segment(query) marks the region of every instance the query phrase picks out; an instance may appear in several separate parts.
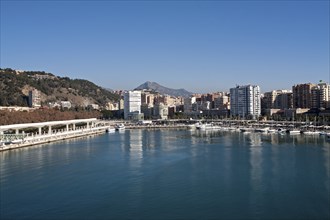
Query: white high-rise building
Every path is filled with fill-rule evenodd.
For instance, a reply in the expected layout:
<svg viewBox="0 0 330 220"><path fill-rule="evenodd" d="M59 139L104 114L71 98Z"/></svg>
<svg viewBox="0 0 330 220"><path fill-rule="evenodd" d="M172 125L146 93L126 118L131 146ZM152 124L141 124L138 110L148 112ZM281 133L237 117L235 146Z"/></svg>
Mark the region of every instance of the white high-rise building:
<svg viewBox="0 0 330 220"><path fill-rule="evenodd" d="M124 119L131 119L134 114L137 115L141 113L141 91L129 91L124 93Z"/></svg>
<svg viewBox="0 0 330 220"><path fill-rule="evenodd" d="M247 85L245 86L239 86L230 89L230 111L232 116L249 117L256 119L261 113L260 87L259 86L251 85Z"/></svg>
<svg viewBox="0 0 330 220"><path fill-rule="evenodd" d="M311 90L312 106L310 107L315 108L328 108L330 103L330 85L327 83L319 83L318 85L313 87Z"/></svg>

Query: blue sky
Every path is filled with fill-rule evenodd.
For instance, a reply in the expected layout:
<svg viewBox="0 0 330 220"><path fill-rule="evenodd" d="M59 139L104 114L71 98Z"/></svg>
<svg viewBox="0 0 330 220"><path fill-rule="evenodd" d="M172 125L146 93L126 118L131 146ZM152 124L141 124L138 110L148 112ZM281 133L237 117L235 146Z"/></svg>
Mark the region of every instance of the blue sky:
<svg viewBox="0 0 330 220"><path fill-rule="evenodd" d="M154 81L171 88L184 88L193 92L227 91L237 84L258 84L263 92L275 89L289 89L295 84L308 82L329 81L329 1L280 1L242 1L137 1L19 1L1 0L1 59L1 68L10 68L24 70L39 70L54 73L55 75L86 79L104 87L115 89L133 89L146 81Z"/></svg>

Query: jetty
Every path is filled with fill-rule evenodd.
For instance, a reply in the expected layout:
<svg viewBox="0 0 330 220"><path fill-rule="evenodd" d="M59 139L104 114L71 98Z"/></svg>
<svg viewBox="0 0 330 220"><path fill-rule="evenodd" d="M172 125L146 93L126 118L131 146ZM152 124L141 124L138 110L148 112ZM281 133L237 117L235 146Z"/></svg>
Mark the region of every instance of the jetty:
<svg viewBox="0 0 330 220"><path fill-rule="evenodd" d="M53 121L38 123L34 123L16 124L0 126L0 151L10 150L40 144L48 143L56 141L79 137L93 135L101 133L104 133L109 126L109 122L99 120L95 118L91 118L89 119L82 119L59 121Z"/></svg>

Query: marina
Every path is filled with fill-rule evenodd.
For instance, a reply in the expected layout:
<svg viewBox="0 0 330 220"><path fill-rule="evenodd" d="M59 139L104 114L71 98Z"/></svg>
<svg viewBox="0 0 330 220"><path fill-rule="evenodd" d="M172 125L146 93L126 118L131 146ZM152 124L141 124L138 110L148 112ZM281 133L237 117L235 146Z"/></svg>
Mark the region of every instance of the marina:
<svg viewBox="0 0 330 220"><path fill-rule="evenodd" d="M283 122L280 124L277 122L258 122L258 123L251 121L230 121L226 120L216 121L186 120L146 121L149 123L126 121L106 121L93 118L91 119L85 119L61 121L55 121L39 123L19 124L0 126L0 151L4 151L19 148L62 140L85 136L106 133L112 133L116 131L125 131L125 129L182 129L208 131L220 131L241 132L248 133L253 132L271 134L275 133L279 134L317 136L330 140L330 126L309 126L302 124L293 124L290 122ZM30 133L23 131L28 128L34 128L35 132L30 132ZM55 127L61 125L62 129L52 129Z"/></svg>
<svg viewBox="0 0 330 220"><path fill-rule="evenodd" d="M48 219L52 218L63 219L67 218L80 219L213 219L220 217L224 219L329 219L330 167L330 144L326 139L307 135L281 135L256 132L232 132L228 130L207 131L182 129L126 129L121 132L105 133L87 138L74 138L56 142L1 152L1 176L0 180L1 206L1 218L6 219L17 219L23 216L27 219Z"/></svg>

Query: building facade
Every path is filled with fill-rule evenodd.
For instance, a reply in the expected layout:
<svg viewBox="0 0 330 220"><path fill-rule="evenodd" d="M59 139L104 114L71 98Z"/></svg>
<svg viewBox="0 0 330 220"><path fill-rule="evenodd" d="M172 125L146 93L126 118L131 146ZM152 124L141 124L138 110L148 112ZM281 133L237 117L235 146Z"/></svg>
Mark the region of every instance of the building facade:
<svg viewBox="0 0 330 220"><path fill-rule="evenodd" d="M308 83L304 84L299 84L295 85L292 87L293 97L293 107L296 108L312 108L312 91L311 93L312 88L316 86L316 85L311 83Z"/></svg>
<svg viewBox="0 0 330 220"><path fill-rule="evenodd" d="M168 119L168 106L162 103L156 103L154 106L154 115L155 119Z"/></svg>
<svg viewBox="0 0 330 220"><path fill-rule="evenodd" d="M128 91L124 93L124 119L132 119L134 115L142 114L141 113L141 91Z"/></svg>
<svg viewBox="0 0 330 220"><path fill-rule="evenodd" d="M214 104L214 108L217 109L221 109L219 110L226 109L228 110L230 108L229 95L223 92L224 93L221 93L216 99L215 97Z"/></svg>
<svg viewBox="0 0 330 220"><path fill-rule="evenodd" d="M29 92L29 107L41 107L41 102L40 91L35 89L34 89L30 91Z"/></svg>
<svg viewBox="0 0 330 220"><path fill-rule="evenodd" d="M326 83L319 83L319 84L311 88L311 108L329 108L330 89L330 85Z"/></svg>
<svg viewBox="0 0 330 220"><path fill-rule="evenodd" d="M188 97L190 98L185 98L184 101L184 111L185 113L189 113L193 111L193 104L197 103L196 102L196 97Z"/></svg>
<svg viewBox="0 0 330 220"><path fill-rule="evenodd" d="M274 91L264 93L263 102L263 108L266 109L288 109L293 107L292 102L292 91L286 90L272 90Z"/></svg>
<svg viewBox="0 0 330 220"><path fill-rule="evenodd" d="M260 87L255 85L247 85L245 86L236 86L235 88L231 88L230 91L230 114L233 116L237 116L245 118L247 117L255 119L259 117L261 113Z"/></svg>

